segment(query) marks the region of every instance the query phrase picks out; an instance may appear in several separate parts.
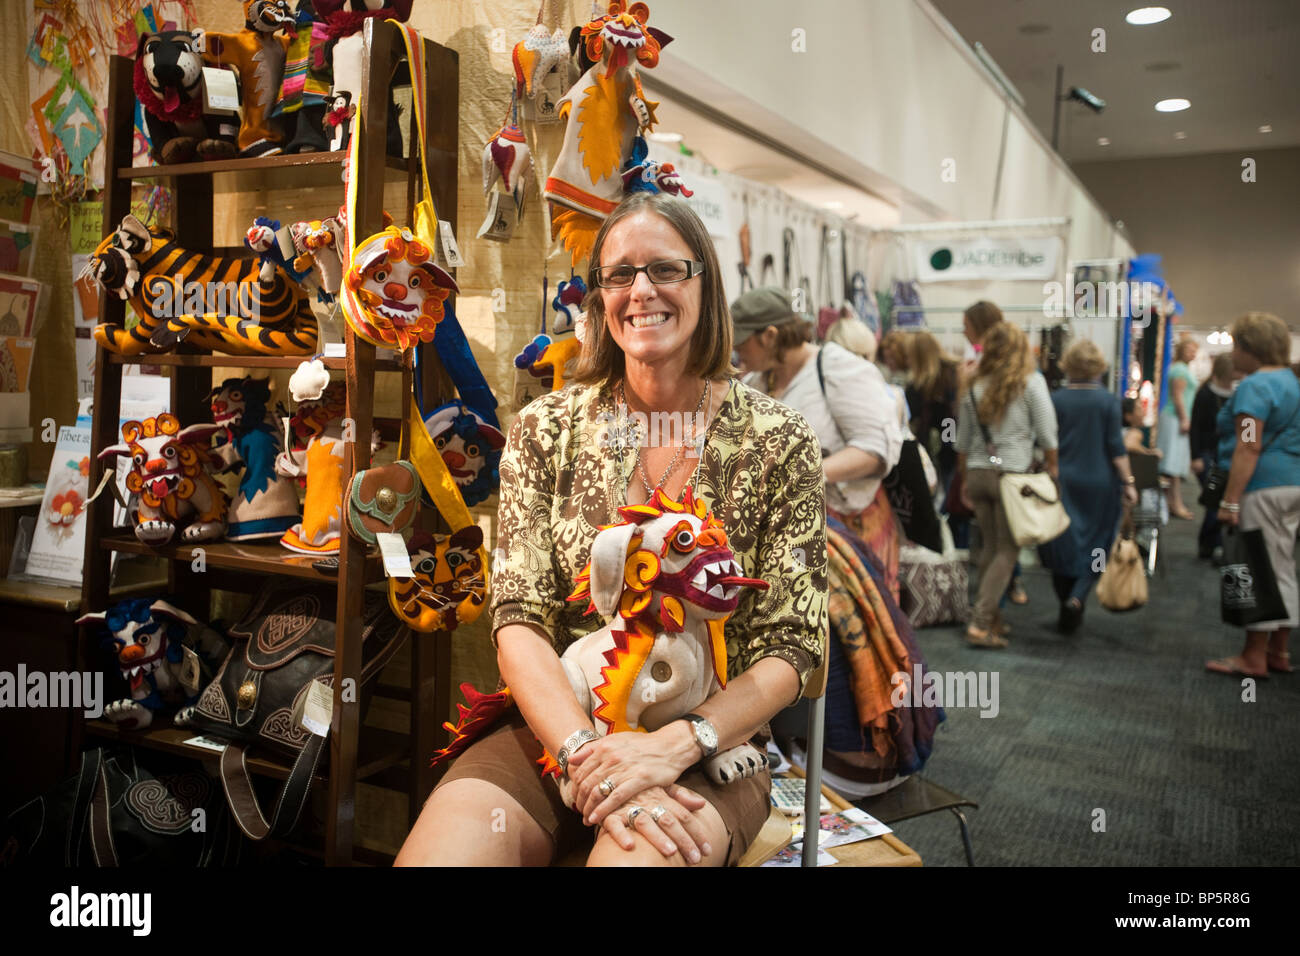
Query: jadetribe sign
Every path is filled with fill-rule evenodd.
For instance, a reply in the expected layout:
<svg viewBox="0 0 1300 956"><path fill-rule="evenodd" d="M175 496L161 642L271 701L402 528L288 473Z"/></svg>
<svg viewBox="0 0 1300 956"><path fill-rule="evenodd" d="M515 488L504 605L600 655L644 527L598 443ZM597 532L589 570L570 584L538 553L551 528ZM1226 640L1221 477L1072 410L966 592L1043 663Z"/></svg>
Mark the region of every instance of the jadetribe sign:
<svg viewBox="0 0 1300 956"><path fill-rule="evenodd" d="M1047 280L1060 275L1062 242L1059 237L1009 239L983 238L930 240L912 239L913 257L917 280L921 282L980 280Z"/></svg>

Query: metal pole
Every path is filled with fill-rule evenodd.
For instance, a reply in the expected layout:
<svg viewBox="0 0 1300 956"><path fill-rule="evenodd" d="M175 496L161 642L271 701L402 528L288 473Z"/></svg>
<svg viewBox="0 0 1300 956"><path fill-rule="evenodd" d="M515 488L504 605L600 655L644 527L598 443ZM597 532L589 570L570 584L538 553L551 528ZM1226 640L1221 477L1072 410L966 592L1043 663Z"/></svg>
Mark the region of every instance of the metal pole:
<svg viewBox="0 0 1300 956"><path fill-rule="evenodd" d="M1056 77L1053 120L1052 139L1053 150L1059 153L1059 125L1061 109L1063 86L1063 65L1058 64Z"/></svg>

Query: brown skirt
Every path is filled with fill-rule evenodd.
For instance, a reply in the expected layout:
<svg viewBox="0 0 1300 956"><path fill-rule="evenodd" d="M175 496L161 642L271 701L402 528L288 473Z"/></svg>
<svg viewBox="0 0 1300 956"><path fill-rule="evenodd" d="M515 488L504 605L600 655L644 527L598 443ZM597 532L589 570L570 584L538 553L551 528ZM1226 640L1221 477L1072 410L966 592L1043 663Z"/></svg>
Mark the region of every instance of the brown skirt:
<svg viewBox="0 0 1300 956"><path fill-rule="evenodd" d="M579 848L594 846L596 830L583 824L581 817L563 803L554 780L541 778L538 761L544 751L517 708L511 709L488 734L471 745L454 761L438 786L463 778L483 780L494 784L512 796L552 839L554 861ZM719 812L728 833L727 865L734 867L761 829L769 814L771 777L765 770L756 776L725 785L716 785L697 765L681 776L677 783L699 794Z"/></svg>

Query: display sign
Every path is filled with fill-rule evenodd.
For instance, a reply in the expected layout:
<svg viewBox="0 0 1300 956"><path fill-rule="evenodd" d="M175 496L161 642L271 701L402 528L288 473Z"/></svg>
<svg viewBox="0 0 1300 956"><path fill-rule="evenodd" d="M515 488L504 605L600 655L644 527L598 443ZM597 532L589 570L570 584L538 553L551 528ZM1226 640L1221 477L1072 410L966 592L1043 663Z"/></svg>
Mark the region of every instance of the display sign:
<svg viewBox="0 0 1300 956"><path fill-rule="evenodd" d="M919 282L982 280L1044 280L1059 277L1063 245L1059 236L1022 239L980 237L956 239L911 239L916 278Z"/></svg>
<svg viewBox="0 0 1300 956"><path fill-rule="evenodd" d="M735 231L731 224L728 192L726 187L718 180L701 177L688 177L686 185L694 194L688 198L684 196L680 197L691 206L703 223L710 235L717 237L731 237Z"/></svg>

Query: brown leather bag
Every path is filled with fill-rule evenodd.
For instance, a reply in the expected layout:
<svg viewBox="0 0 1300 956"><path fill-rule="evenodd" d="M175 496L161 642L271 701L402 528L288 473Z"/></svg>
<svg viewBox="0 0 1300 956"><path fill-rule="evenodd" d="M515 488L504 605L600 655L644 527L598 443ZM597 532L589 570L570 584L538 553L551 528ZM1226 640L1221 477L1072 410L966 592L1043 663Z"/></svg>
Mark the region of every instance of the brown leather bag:
<svg viewBox="0 0 1300 956"><path fill-rule="evenodd" d="M422 487L416 467L409 461L398 461L390 464L357 472L350 484L347 507L348 531L356 538L371 546L377 545L375 534L389 532L400 533L412 525L419 510Z"/></svg>

